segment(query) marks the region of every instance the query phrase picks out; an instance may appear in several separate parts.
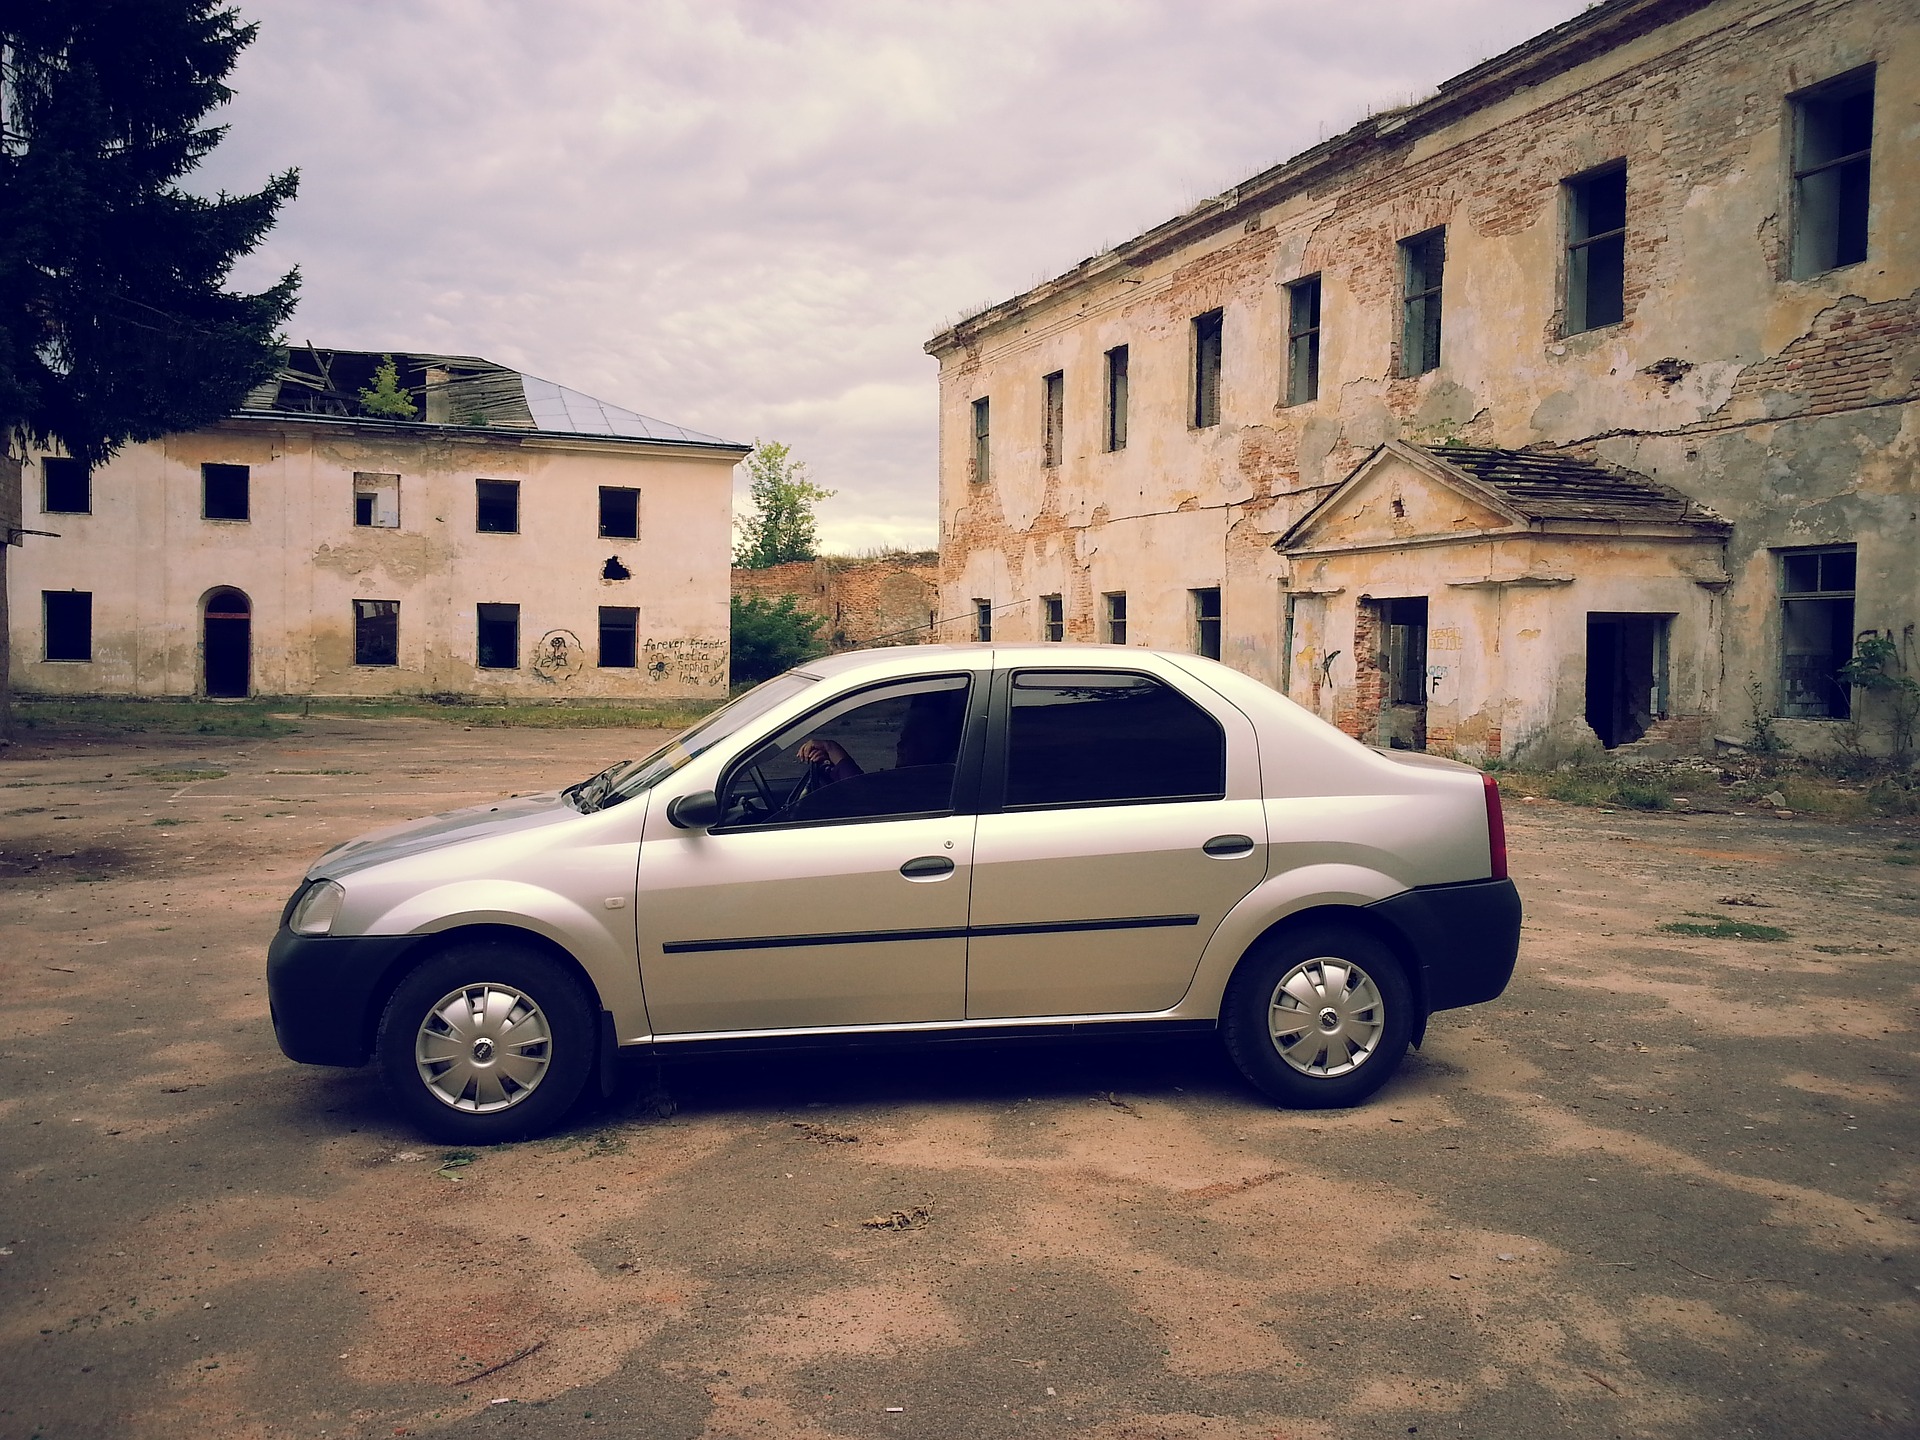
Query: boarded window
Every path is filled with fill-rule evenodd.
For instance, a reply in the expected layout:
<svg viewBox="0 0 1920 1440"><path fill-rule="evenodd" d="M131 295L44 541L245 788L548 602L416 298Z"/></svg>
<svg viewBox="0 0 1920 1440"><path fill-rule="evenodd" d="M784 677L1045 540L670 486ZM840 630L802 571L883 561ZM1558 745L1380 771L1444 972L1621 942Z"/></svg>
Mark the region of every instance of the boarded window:
<svg viewBox="0 0 1920 1440"><path fill-rule="evenodd" d="M1289 309L1287 389L1287 404L1299 404L1316 399L1319 391L1321 304L1321 278L1316 274L1288 285Z"/></svg>
<svg viewBox="0 0 1920 1440"><path fill-rule="evenodd" d="M1064 373L1056 371L1043 378L1043 464L1051 468L1061 463L1063 452L1064 414Z"/></svg>
<svg viewBox="0 0 1920 1440"><path fill-rule="evenodd" d="M400 523L400 475L371 472L356 472L354 476L354 523L356 527L398 528Z"/></svg>
<svg viewBox="0 0 1920 1440"><path fill-rule="evenodd" d="M990 599L977 599L973 600L975 623L975 641L988 642L992 640L992 619L993 609Z"/></svg>
<svg viewBox="0 0 1920 1440"><path fill-rule="evenodd" d="M246 464L208 463L201 466L203 487L203 517L210 519L244 521L250 518L250 469Z"/></svg>
<svg viewBox="0 0 1920 1440"><path fill-rule="evenodd" d="M638 539L639 526L638 508L640 493L636 488L599 487L599 535L608 538Z"/></svg>
<svg viewBox="0 0 1920 1440"><path fill-rule="evenodd" d="M1856 548L1847 545L1780 552L1782 662L1781 715L1796 718L1847 718L1850 714L1850 688L1837 673L1852 657L1854 635Z"/></svg>
<svg viewBox="0 0 1920 1440"><path fill-rule="evenodd" d="M518 669L520 605L516 604L482 603L477 606L477 664L479 668L496 669Z"/></svg>
<svg viewBox="0 0 1920 1440"><path fill-rule="evenodd" d="M478 479L476 483L476 531L484 533L517 533L519 529L519 482Z"/></svg>
<svg viewBox="0 0 1920 1440"><path fill-rule="evenodd" d="M1219 659L1221 654L1221 592L1218 587L1191 590L1194 653L1207 658Z"/></svg>
<svg viewBox="0 0 1920 1440"><path fill-rule="evenodd" d="M66 457L46 456L40 460L43 484L43 513L90 513L90 468L80 461Z"/></svg>
<svg viewBox="0 0 1920 1440"><path fill-rule="evenodd" d="M1105 639L1108 644L1121 645L1127 644L1127 598L1125 592L1112 592L1103 596L1104 605Z"/></svg>
<svg viewBox="0 0 1920 1440"><path fill-rule="evenodd" d="M394 666L398 664L398 623L399 601L356 599L353 603L355 628L355 664L362 666Z"/></svg>
<svg viewBox="0 0 1920 1440"><path fill-rule="evenodd" d="M1123 344L1106 352L1105 421L1105 449L1110 452L1126 449L1128 425L1129 350Z"/></svg>
<svg viewBox="0 0 1920 1440"><path fill-rule="evenodd" d="M601 606L599 610L599 665L603 668L635 668L637 661L637 608Z"/></svg>
<svg viewBox="0 0 1920 1440"><path fill-rule="evenodd" d="M1183 696L1149 677L1123 674L1024 672L1014 677L1008 726L1006 808L1021 809L1215 798L1224 794L1225 740L1219 724Z"/></svg>
<svg viewBox="0 0 1920 1440"><path fill-rule="evenodd" d="M1791 274L1803 278L1867 258L1872 135L1874 112L1874 71L1868 67L1794 98L1794 237Z"/></svg>
<svg viewBox="0 0 1920 1440"><path fill-rule="evenodd" d="M1624 265L1626 229L1627 172L1623 164L1565 182L1568 243L1566 266L1566 332L1571 334L1617 323L1624 317Z"/></svg>
<svg viewBox="0 0 1920 1440"><path fill-rule="evenodd" d="M44 641L44 659L51 661L92 661L91 592L65 591L45 591L43 595Z"/></svg>
<svg viewBox="0 0 1920 1440"><path fill-rule="evenodd" d="M1062 596L1056 594L1041 597L1042 609L1042 639L1049 642L1061 642L1064 638L1064 609Z"/></svg>
<svg viewBox="0 0 1920 1440"><path fill-rule="evenodd" d="M1215 310L1195 318L1192 323L1193 343L1192 422L1195 427L1209 427L1219 423L1221 410L1221 390L1223 355L1223 311Z"/></svg>
<svg viewBox="0 0 1920 1440"><path fill-rule="evenodd" d="M1442 226L1400 242L1403 282L1403 326L1401 356L1401 374L1409 376L1430 372L1440 364L1442 335L1441 316L1442 284L1445 259L1445 230Z"/></svg>
<svg viewBox="0 0 1920 1440"><path fill-rule="evenodd" d="M972 417L971 479L976 482L985 484L990 478L990 415L988 398L982 397L972 402L971 412Z"/></svg>

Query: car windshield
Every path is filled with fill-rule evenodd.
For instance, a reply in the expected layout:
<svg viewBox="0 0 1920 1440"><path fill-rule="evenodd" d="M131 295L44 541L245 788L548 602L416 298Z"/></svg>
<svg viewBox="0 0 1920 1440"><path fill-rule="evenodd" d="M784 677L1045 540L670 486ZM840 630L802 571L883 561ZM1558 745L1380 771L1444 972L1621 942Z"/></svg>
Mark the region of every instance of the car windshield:
<svg viewBox="0 0 1920 1440"><path fill-rule="evenodd" d="M644 792L750 722L815 682L810 677L787 671L742 694L643 759L622 761L562 791L563 797L585 814L620 804Z"/></svg>

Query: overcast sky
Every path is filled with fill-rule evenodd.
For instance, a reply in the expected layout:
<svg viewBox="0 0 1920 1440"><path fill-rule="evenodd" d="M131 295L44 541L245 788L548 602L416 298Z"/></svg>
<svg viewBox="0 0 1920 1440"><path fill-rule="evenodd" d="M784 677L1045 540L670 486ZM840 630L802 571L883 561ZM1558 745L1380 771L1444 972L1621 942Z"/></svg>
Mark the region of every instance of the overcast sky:
<svg viewBox="0 0 1920 1440"><path fill-rule="evenodd" d="M658 418L736 440L783 439L838 496L820 509L828 549L935 543L936 366L921 346L962 312L1008 297L1357 122L1580 12L1577 0L608 0L238 0L261 34L231 76L230 135L196 183L252 190L275 170L298 167L303 185L267 244L234 277L251 289L297 263L305 279L289 337L322 346L477 354Z"/></svg>

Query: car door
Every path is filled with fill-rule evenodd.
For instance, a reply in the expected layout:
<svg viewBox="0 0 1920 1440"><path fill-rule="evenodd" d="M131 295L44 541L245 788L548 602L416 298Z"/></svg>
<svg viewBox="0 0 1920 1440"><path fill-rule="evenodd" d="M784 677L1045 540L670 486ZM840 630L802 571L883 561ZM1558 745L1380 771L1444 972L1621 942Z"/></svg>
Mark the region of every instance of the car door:
<svg viewBox="0 0 1920 1440"><path fill-rule="evenodd" d="M1265 877L1267 844L1252 727L1242 714L1214 697L1204 706L1167 679L1141 673L1036 668L1016 671L996 683L982 806L975 838L967 988L968 1018L1144 1013L1170 1008L1185 994L1207 941L1225 914Z"/></svg>
<svg viewBox="0 0 1920 1440"><path fill-rule="evenodd" d="M979 749L985 698L968 675L945 675L877 685L830 702L728 767L719 786L721 820L708 830L675 830L660 805L650 814L639 867L637 914L644 991L655 1034L678 1035L954 1020L964 1016L966 935L978 761L963 754L969 729ZM810 766L808 752L840 757Z"/></svg>

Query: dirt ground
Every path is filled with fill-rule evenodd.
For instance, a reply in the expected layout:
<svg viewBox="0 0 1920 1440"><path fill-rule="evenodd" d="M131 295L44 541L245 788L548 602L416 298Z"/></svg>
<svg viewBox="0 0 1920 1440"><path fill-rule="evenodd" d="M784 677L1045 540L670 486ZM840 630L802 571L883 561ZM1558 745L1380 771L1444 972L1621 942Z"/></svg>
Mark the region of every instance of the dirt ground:
<svg viewBox="0 0 1920 1440"><path fill-rule="evenodd" d="M466 1155L425 1145L391 1119L371 1074L296 1067L279 1056L266 1020L263 954L283 900L315 853L372 825L565 782L650 745L635 731L477 731L428 720L314 720L285 740L35 738L0 762L0 1437L531 1436L715 1437L1086 1436L1104 1440L1324 1440L1354 1436L1840 1436L1920 1434L1920 1188L1915 1121L1920 885L1912 827L1726 815L1647 815L1510 803L1514 868L1529 910L1520 972L1500 1002L1436 1017L1423 1048L1374 1102L1345 1114L1275 1112L1234 1077L1211 1040L679 1062L663 1072L673 1111L644 1089L545 1141ZM1785 941L1686 938L1657 927L1706 916L1779 926Z"/></svg>

